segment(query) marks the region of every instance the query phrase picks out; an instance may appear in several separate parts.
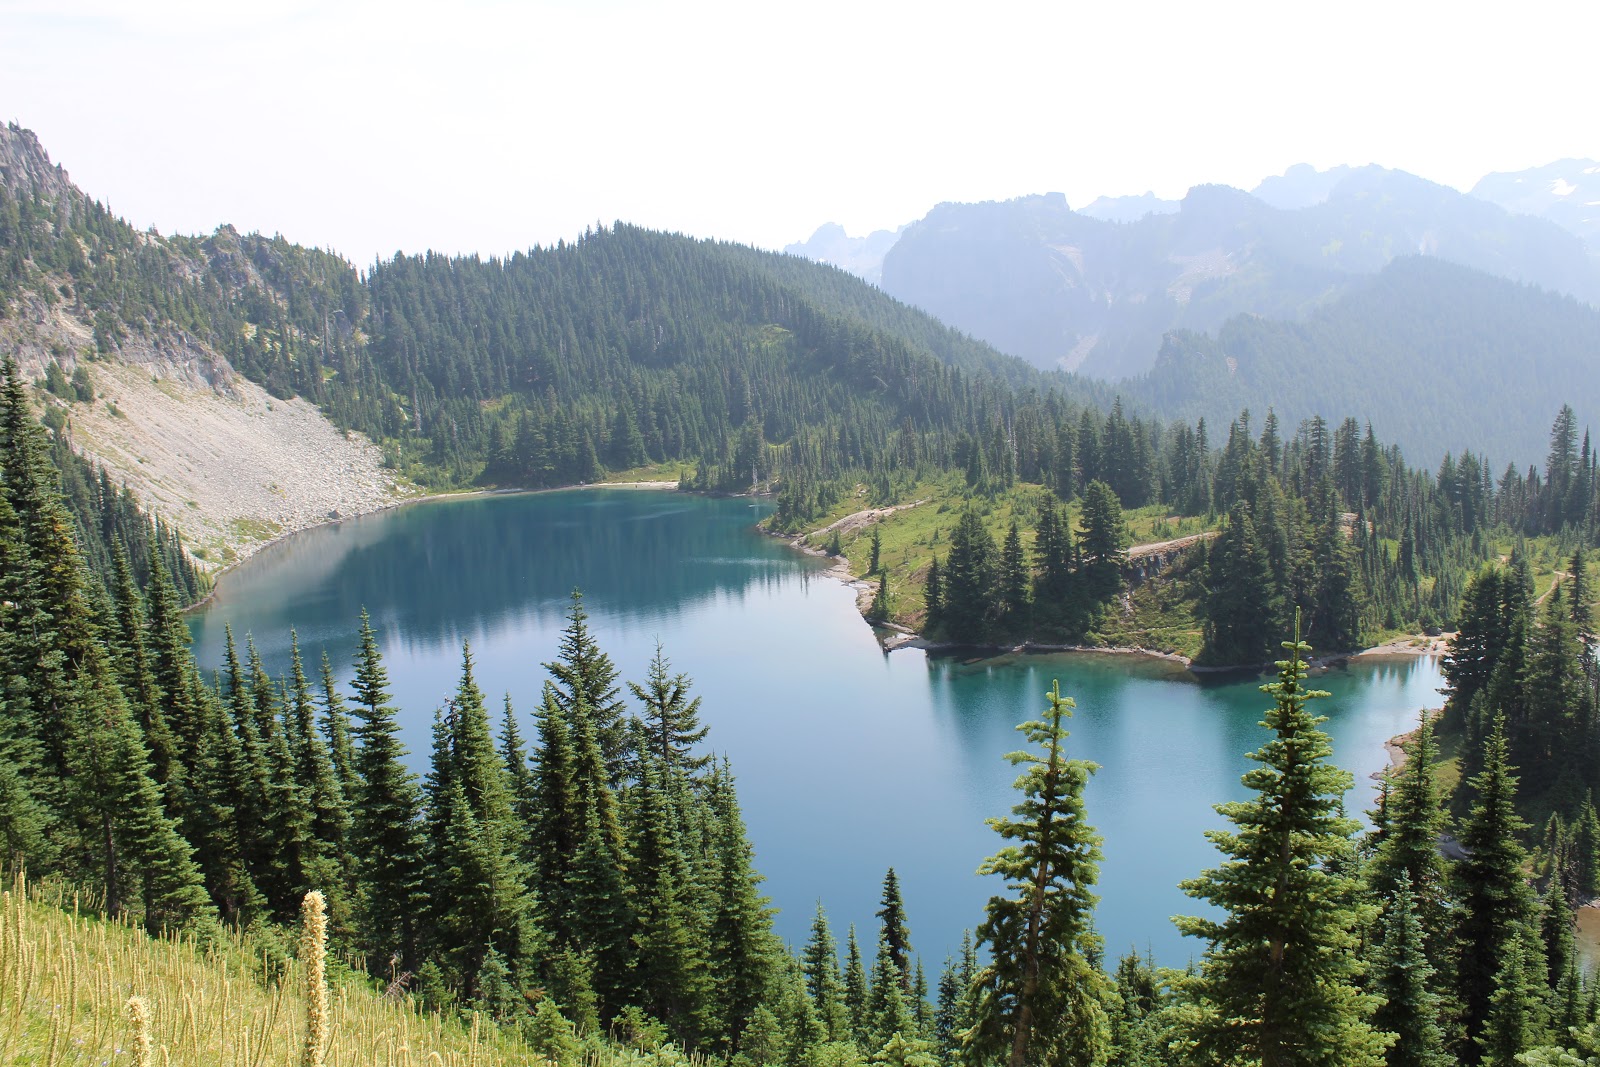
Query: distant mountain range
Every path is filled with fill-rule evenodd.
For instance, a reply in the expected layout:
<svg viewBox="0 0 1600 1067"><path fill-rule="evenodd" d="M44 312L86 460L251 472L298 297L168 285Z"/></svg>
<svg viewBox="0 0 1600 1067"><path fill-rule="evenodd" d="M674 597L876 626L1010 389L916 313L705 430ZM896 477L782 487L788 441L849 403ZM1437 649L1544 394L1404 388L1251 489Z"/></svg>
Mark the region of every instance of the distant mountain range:
<svg viewBox="0 0 1600 1067"><path fill-rule="evenodd" d="M1153 194L1099 199L1074 212L1060 193L978 204L942 204L895 236L881 230L870 238L848 239L839 227L823 227L811 240L786 251L838 265L880 285L886 292L1041 368L1062 368L1112 380L1147 372L1171 330L1212 331L1240 313L1300 322L1400 256L1430 256L1590 302L1600 301L1600 258L1593 243L1600 219L1600 166L1576 159L1519 174L1489 176L1469 195L1400 171L1371 166L1317 169L1302 163L1263 181L1250 193L1223 186L1197 186L1181 201L1162 200Z"/></svg>
<svg viewBox="0 0 1600 1067"><path fill-rule="evenodd" d="M1585 241L1593 253L1600 254L1600 163L1586 159L1568 159L1537 168L1516 172L1490 174L1478 182L1471 191L1472 195L1497 204L1509 211L1548 219L1575 234Z"/></svg>
<svg viewBox="0 0 1600 1067"><path fill-rule="evenodd" d="M897 240L903 227L895 230L876 230L864 237L850 237L842 226L836 223L828 223L819 227L807 241L789 244L784 249L785 253L841 268L874 285L881 283L883 258Z"/></svg>

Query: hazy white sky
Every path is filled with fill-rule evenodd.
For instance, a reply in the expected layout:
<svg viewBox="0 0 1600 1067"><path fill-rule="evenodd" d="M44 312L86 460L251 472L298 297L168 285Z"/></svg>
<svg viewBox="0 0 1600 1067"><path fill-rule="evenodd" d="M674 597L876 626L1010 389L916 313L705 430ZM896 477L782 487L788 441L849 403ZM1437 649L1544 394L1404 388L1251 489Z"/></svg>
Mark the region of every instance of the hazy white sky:
<svg viewBox="0 0 1600 1067"><path fill-rule="evenodd" d="M33 129L80 186L141 227L207 233L222 221L337 249L363 265L396 250L499 253L575 236L593 221L612 219L778 248L833 220L855 233L912 221L939 201L996 199L1059 189L1078 207L1099 195L1145 192L1178 198L1192 184L1214 180L1247 187L1293 163L1384 163L1465 189L1484 173L1600 154L1593 52L1600 16L1592 2L1484 7L1457 2L1045 3L700 2L430 0L249 3L221 0L0 0L0 117Z"/></svg>

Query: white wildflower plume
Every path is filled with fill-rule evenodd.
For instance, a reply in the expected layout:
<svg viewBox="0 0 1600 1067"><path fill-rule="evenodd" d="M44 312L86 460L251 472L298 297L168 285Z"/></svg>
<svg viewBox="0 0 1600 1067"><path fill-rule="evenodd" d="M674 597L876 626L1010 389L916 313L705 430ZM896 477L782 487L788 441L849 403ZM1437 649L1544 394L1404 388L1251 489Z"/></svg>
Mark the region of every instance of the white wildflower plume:
<svg viewBox="0 0 1600 1067"><path fill-rule="evenodd" d="M134 1067L152 1067L152 1039L149 1008L144 998L137 996L131 996L126 1003L125 1010L133 1030L133 1059Z"/></svg>
<svg viewBox="0 0 1600 1067"><path fill-rule="evenodd" d="M305 974L307 1010L307 1027L301 1067L324 1067L330 1036L330 1008L326 977L327 925L325 900L321 892L313 890L304 896L301 911L302 927L299 953Z"/></svg>

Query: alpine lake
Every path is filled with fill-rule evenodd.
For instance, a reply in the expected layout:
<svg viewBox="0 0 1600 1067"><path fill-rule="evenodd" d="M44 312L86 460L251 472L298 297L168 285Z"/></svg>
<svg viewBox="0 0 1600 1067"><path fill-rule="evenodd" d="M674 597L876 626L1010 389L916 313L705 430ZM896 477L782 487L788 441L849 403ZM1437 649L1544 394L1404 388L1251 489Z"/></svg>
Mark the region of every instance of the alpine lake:
<svg viewBox="0 0 1600 1067"><path fill-rule="evenodd" d="M197 661L207 672L222 665L225 623L254 642L274 677L287 673L292 626L313 679L325 651L342 683L351 676L359 614L365 606L377 630L414 770L424 771L433 713L457 688L464 642L470 642L477 679L495 710L508 692L525 739L576 588L582 589L592 631L627 681L642 681L658 640L675 671L692 676L710 749L729 758L780 936L803 944L820 900L842 945L851 923L870 959L884 871L897 869L913 939L931 980L1002 883L974 872L1002 843L984 820L1007 813L1018 798L1005 754L1025 746L1017 724L1040 715L1053 680L1076 702L1067 753L1099 764L1087 790L1088 817L1104 839L1096 923L1110 963L1132 948L1179 967L1204 947L1179 935L1169 919L1202 908L1177 887L1220 859L1204 832L1224 825L1212 806L1247 795L1239 780L1264 740L1262 675L1194 675L1175 663L1134 655L1071 653L962 657L903 648L886 654L855 608L855 590L825 573L826 564L754 529L769 504L658 491L590 489L429 501L304 532L275 543L221 578L213 598L190 618ZM1415 726L1419 709L1439 706L1442 677L1433 658L1366 658L1313 674L1337 762L1355 776L1346 809L1359 816L1375 802L1373 774L1388 764L1384 741Z"/></svg>

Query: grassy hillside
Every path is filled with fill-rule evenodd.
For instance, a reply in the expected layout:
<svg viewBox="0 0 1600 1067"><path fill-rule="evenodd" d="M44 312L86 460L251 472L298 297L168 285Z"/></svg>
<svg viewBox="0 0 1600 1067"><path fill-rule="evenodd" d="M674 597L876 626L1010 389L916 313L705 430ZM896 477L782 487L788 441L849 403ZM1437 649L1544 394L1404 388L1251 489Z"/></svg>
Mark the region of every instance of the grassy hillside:
<svg viewBox="0 0 1600 1067"><path fill-rule="evenodd" d="M307 1026L303 967L274 941L230 935L204 946L189 938L152 938L130 925L100 918L58 888L17 884L4 894L0 912L0 1062L11 1064L137 1064L138 1037L128 1011L129 997L141 997L148 1007L152 1065L163 1067L233 1067L301 1064ZM497 1067L551 1062L519 1035L499 1032L488 1021L452 1019L421 1010L410 996L386 997L370 979L334 962L330 994L331 1037L325 1062L330 1067ZM684 1061L670 1050L641 1054L592 1039L567 1058L595 1065Z"/></svg>
<svg viewBox="0 0 1600 1067"><path fill-rule="evenodd" d="M835 539L851 576L876 585L877 577L869 572L874 527L879 534L879 565L890 584L891 620L897 626L918 632L923 626L926 612L925 589L930 562L948 555L950 535L967 504L976 507L997 544L1003 542L1011 522L1017 521L1025 549L1032 553L1039 503L1049 491L1042 486L1023 483L993 497L974 496L958 474L920 482L888 503L876 500L870 486L860 485L802 533L803 544L817 551L828 551ZM1187 565L1181 559L1154 581L1131 583L1127 597L1104 614L1101 625L1085 638L1089 643L1120 647L1141 647L1193 657L1201 650L1202 629L1196 583L1190 583ZM1176 515L1160 504L1124 512L1132 546L1167 541L1217 529L1217 517ZM1065 510L1073 529L1080 525L1081 501L1075 500ZM866 590L858 599L864 612L872 597ZM1049 642L1050 636L1042 633L1037 640Z"/></svg>

